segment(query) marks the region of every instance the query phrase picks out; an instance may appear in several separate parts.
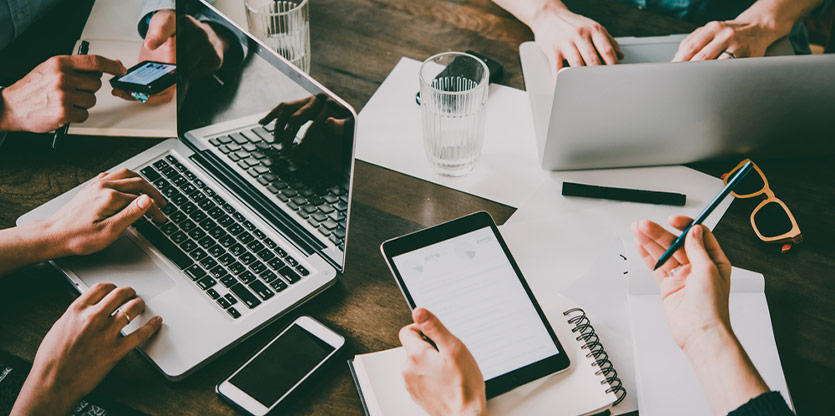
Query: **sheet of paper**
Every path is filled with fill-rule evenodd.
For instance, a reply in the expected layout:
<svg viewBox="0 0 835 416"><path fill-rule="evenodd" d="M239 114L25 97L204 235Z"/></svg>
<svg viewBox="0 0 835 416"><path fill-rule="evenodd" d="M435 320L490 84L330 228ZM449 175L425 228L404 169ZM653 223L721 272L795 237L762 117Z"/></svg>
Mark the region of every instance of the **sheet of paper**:
<svg viewBox="0 0 835 416"><path fill-rule="evenodd" d="M710 406L688 359L673 341L664 314L657 286L651 274L632 249L629 253L630 294L628 300L635 358L639 406L642 415L702 415L711 413ZM783 372L773 333L769 312L764 292L764 280L761 274L733 267L731 278L730 310L732 327L747 353L769 387L782 393L789 405L793 407ZM674 377L675 383L669 382Z"/></svg>
<svg viewBox="0 0 835 416"><path fill-rule="evenodd" d="M176 96L169 103L154 105L144 104L137 101L129 101L116 97L111 94L112 89L109 83L111 76L106 74L102 79L103 84L101 88L96 94L97 101L95 106L89 110L90 117L84 123L71 123L68 133L72 135L87 135L125 137L141 137L168 138L177 136L176 121ZM98 54L113 59L119 59L128 68L138 63L138 53L141 46L141 41L90 40L89 54Z"/></svg>
<svg viewBox="0 0 835 416"><path fill-rule="evenodd" d="M548 174L541 169L537 154L529 101L524 91L498 85L491 85L486 110L485 140L480 160L472 172L462 177L448 177L436 174L429 165L424 153L420 112L420 106L416 104L415 95L419 88L418 73L421 62L407 58L402 58L359 114L358 127L357 158L392 170L509 205L518 206L531 196L541 180Z"/></svg>
<svg viewBox="0 0 835 416"><path fill-rule="evenodd" d="M96 0L81 35L81 39L88 40L104 40L143 41L138 32L138 24L141 17L142 0Z"/></svg>
<svg viewBox="0 0 835 416"><path fill-rule="evenodd" d="M543 310L571 360L571 367L563 372L531 382L488 401L488 413L492 415L530 415L540 414L574 416L595 413L611 404L615 399L614 394L605 392L605 387L600 384L601 376L595 374L597 367L592 367L593 359L586 356L587 350L582 350L562 312L570 307L567 299L561 298L560 304ZM357 355L354 360L354 366L372 416L385 415L423 416L427 413L413 402L405 388L400 373L405 357L405 352L402 347L376 353Z"/></svg>
<svg viewBox="0 0 835 416"><path fill-rule="evenodd" d="M543 307L551 305L558 293L565 294L586 311L599 334L628 392L627 399L612 410L618 414L635 410L637 406L633 368L630 324L626 313L615 313L627 311L627 286L621 275L604 270L616 270L618 266L607 266L602 261L617 262L618 248L623 249L620 239L625 239L631 245L630 225L634 220L645 218L664 224L668 216L676 213L695 217L723 186L721 180L682 166L562 172L550 172L535 193L500 229L512 253L532 290ZM687 205L679 207L568 197L561 196L562 181L683 193L687 195ZM704 223L713 228L730 205L731 199L726 199Z"/></svg>

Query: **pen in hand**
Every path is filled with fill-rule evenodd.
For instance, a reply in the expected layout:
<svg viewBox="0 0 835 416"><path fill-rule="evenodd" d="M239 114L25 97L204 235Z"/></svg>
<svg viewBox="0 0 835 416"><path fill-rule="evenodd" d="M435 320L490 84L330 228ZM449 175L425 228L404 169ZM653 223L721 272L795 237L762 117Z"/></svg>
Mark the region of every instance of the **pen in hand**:
<svg viewBox="0 0 835 416"><path fill-rule="evenodd" d="M722 201L744 178L753 168L753 164L748 161L733 178L708 205L699 215L680 235L659 259L653 269L653 271L659 268L682 246L689 231L693 226L700 225Z"/></svg>
<svg viewBox="0 0 835 416"><path fill-rule="evenodd" d="M53 138L52 149L57 149L60 138L67 134L69 126L69 123L66 124L56 129ZM82 40L77 51L76 55L87 55L89 48L89 42L85 40Z"/></svg>

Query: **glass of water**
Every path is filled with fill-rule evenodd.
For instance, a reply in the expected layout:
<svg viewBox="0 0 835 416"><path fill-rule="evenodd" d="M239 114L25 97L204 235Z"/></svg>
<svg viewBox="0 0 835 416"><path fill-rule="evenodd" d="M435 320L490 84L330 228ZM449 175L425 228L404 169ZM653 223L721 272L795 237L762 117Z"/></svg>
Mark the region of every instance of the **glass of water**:
<svg viewBox="0 0 835 416"><path fill-rule="evenodd" d="M310 65L310 44L308 0L287 0L283 1L269 0L246 0L245 2L249 29L252 34L293 64L306 73L309 73Z"/></svg>
<svg viewBox="0 0 835 416"><path fill-rule="evenodd" d="M489 69L483 61L469 54L456 52L446 52L429 57L420 68L420 98L424 148L429 162L439 174L450 176L463 176L471 171L479 159L483 145L485 120L485 107L488 95Z"/></svg>

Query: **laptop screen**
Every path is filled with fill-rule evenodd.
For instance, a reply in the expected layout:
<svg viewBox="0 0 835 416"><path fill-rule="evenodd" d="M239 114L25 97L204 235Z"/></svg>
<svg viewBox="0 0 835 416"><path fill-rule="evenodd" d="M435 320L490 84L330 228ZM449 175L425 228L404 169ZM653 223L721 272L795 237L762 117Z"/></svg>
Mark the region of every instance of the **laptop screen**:
<svg viewBox="0 0 835 416"><path fill-rule="evenodd" d="M355 112L346 103L263 45L210 6L199 0L186 0L178 2L178 136L198 152L197 162L208 163L220 182L233 181L239 197L304 251L320 253L339 270L343 270L349 206L355 130ZM221 41L224 52L222 66L207 53L201 51L201 25L210 25Z"/></svg>

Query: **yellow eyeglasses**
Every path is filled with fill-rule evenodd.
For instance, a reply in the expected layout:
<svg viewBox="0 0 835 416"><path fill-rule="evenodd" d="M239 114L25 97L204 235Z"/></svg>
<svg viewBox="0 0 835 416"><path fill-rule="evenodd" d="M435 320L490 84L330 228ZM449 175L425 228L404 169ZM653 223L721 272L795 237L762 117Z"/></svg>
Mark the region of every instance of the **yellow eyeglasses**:
<svg viewBox="0 0 835 416"><path fill-rule="evenodd" d="M751 224L757 236L764 242L783 244L782 251L786 252L795 244L802 242L803 238L795 218L784 202L777 198L771 189L765 176L760 168L752 162L754 169L758 175L748 174L744 180L736 186L735 191L731 192L736 198L745 199L764 195L764 199L753 211L750 218ZM726 185L729 179L751 159L746 159L741 162L732 170L722 176Z"/></svg>

